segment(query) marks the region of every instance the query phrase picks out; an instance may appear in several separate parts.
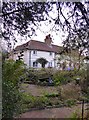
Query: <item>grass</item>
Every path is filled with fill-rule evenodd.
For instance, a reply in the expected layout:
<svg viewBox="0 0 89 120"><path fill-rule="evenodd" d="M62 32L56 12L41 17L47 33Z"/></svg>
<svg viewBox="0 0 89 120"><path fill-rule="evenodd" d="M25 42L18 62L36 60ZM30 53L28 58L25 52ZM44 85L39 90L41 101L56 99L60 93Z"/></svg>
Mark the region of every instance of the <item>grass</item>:
<svg viewBox="0 0 89 120"><path fill-rule="evenodd" d="M53 86L50 87L50 86L45 87L47 86L42 86L36 85L26 84L22 83L21 85L21 89L23 89L26 93L31 94L34 96L44 96L46 94L58 93L57 89L59 88L55 86L51 87Z"/></svg>

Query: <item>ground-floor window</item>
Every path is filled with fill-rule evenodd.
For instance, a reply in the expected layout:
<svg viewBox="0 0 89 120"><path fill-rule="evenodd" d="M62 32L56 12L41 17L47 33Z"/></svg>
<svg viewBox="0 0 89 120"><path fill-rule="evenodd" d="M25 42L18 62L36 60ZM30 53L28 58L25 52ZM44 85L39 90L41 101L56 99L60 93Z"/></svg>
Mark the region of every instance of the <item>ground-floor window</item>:
<svg viewBox="0 0 89 120"><path fill-rule="evenodd" d="M48 65L48 67L52 67L52 62L49 62Z"/></svg>
<svg viewBox="0 0 89 120"><path fill-rule="evenodd" d="M38 63L37 62L33 62L33 67L38 67Z"/></svg>

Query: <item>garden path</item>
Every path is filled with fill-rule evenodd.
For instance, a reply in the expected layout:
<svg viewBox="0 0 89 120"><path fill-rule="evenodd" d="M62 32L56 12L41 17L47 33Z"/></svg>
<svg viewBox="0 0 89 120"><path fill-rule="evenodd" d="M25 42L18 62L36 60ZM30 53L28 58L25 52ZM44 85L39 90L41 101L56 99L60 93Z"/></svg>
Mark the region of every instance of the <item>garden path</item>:
<svg viewBox="0 0 89 120"><path fill-rule="evenodd" d="M82 107L81 109L82 105L80 104L76 105L78 106L72 106L71 108L69 107L53 108L49 108L48 110L48 108L40 110L37 110L31 111L21 114L21 118L70 118L72 114L72 113L81 111ZM45 93L57 93L59 88L60 87L54 86L41 86L30 84L22 84L22 90L23 88L26 93L30 93L34 96L40 96L44 94ZM68 90L71 85L71 83L67 85L66 86L64 85L61 87L66 87ZM85 103L85 107L86 109L86 105Z"/></svg>
<svg viewBox="0 0 89 120"><path fill-rule="evenodd" d="M79 112L77 113L81 112L82 108L81 109L82 105L80 104L77 105L70 108L70 107L53 108L49 109L37 110L31 111L21 114L20 118L71 118L71 117L74 112ZM85 106L84 104L86 110L87 106L85 103Z"/></svg>

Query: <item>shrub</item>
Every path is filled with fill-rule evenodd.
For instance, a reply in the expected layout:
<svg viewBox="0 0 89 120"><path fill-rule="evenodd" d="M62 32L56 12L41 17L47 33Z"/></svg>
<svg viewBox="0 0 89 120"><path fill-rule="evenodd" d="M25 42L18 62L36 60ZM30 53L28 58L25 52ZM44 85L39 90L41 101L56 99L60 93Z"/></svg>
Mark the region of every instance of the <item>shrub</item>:
<svg viewBox="0 0 89 120"><path fill-rule="evenodd" d="M46 106L49 102L50 101L46 98L48 97L43 96L39 96L39 97L26 94L27 93L23 93L22 98L23 104L26 104L28 108L41 108Z"/></svg>
<svg viewBox="0 0 89 120"><path fill-rule="evenodd" d="M77 87L74 83L69 83L69 84L61 86L60 88L61 90L61 97L63 100L72 99L79 99L81 96L81 89L78 85Z"/></svg>
<svg viewBox="0 0 89 120"><path fill-rule="evenodd" d="M69 120L81 120L81 119L85 120L89 120L89 111L86 112L85 110L84 115L82 119L82 114L80 110L77 109L76 111L71 114L73 115L71 115Z"/></svg>
<svg viewBox="0 0 89 120"><path fill-rule="evenodd" d="M16 62L12 60L7 60L3 62L2 71L2 117L5 118L10 118L19 113L20 107L21 98L21 94L19 92L19 83L18 85L21 76L23 76L24 72L24 65L22 61L16 61Z"/></svg>
<svg viewBox="0 0 89 120"><path fill-rule="evenodd" d="M58 97L60 95L57 93L49 93L51 94L48 93L44 95L47 97Z"/></svg>
<svg viewBox="0 0 89 120"><path fill-rule="evenodd" d="M49 99L48 101L47 97L42 96L40 97L35 97L33 102L32 100L31 108L32 107L43 108L44 107L49 103Z"/></svg>
<svg viewBox="0 0 89 120"><path fill-rule="evenodd" d="M53 76L54 81L55 85L65 84L71 81L72 81L72 77L74 73L72 72L74 71L57 71Z"/></svg>
<svg viewBox="0 0 89 120"><path fill-rule="evenodd" d="M43 85L40 83L43 83L43 81L45 85L47 81L48 83L48 79L51 75L50 71L49 73L50 69L48 72L48 68L47 70L43 68L41 69L37 69L39 70L33 69L29 69L28 73L28 77L27 80L29 80L36 84L38 84Z"/></svg>
<svg viewBox="0 0 89 120"><path fill-rule="evenodd" d="M76 100L74 99L69 99L65 101L65 105L69 107L71 107L71 106L76 104Z"/></svg>
<svg viewBox="0 0 89 120"><path fill-rule="evenodd" d="M67 84L68 83L72 81L75 81L77 79L75 78L80 78L80 82L81 84L83 80L84 81L86 78L86 70L82 69L82 70L77 71L79 70L67 71L57 71L53 74L53 78L55 85Z"/></svg>
<svg viewBox="0 0 89 120"><path fill-rule="evenodd" d="M74 114L73 112L69 119L70 120L81 120L80 116L79 116L78 112L75 111Z"/></svg>

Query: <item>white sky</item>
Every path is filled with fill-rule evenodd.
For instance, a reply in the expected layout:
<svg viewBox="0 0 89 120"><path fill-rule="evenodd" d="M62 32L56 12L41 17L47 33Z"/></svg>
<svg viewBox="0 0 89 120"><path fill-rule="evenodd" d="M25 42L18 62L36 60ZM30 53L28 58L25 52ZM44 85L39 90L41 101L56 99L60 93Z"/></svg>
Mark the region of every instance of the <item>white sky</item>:
<svg viewBox="0 0 89 120"><path fill-rule="evenodd" d="M62 42L67 35L67 34L62 31L59 25L57 28L58 29L55 33L54 24L55 21L52 21L49 25L49 22L47 21L45 22L38 23L36 24L41 24L41 26L38 25L38 27L31 25L29 26L33 26L31 27L36 28L36 32L36 35L33 35L31 38L27 36L27 37L28 38L22 37L16 32L14 33L17 39L17 43L16 43L14 48L19 45L23 44L29 41L30 40L35 40L44 42L45 37L49 34L51 34L52 40L53 40L53 44L56 45L61 46L62 44ZM57 18L56 4L55 6L54 4L54 8L49 14L53 19L56 18ZM66 7L66 10L64 7L63 10L65 14L66 17L66 12L68 11ZM64 21L64 20L61 16L60 18L63 23ZM46 16L46 14L43 15ZM39 29L37 29L38 28L39 26ZM50 18L49 20L51 20ZM30 27L29 28L30 30Z"/></svg>
<svg viewBox="0 0 89 120"><path fill-rule="evenodd" d="M61 31L59 35L55 35L57 34L55 32L51 32L50 30L50 32L46 32L44 33L39 30L36 31L37 36L35 35L33 35L30 39L28 36L26 40L22 37L23 40L17 40L19 41L15 44L17 45L15 46L20 45L27 42L27 41L31 40L35 40L44 42L44 40L46 36L46 35L51 34L53 42L53 44L61 46L59 45L62 45L63 38L62 37L62 33ZM45 31L47 29L46 27ZM42 26L41 28L43 28Z"/></svg>
<svg viewBox="0 0 89 120"><path fill-rule="evenodd" d="M30 39L28 36L26 40L23 39L25 38L21 37L23 38L20 38L24 40L20 41L22 40L18 40L18 44L17 42L16 47L17 45L21 45L21 44L25 43L30 40L35 40L44 42L45 37L49 34L51 34L52 40L53 40L53 44L61 46L59 45L62 45L62 42L64 38L63 39L64 35L64 34L59 25L58 28L59 30L55 32L54 27L53 29L54 25L54 21L49 24L49 22L45 21L47 22L41 22L41 26L37 26L40 28L36 30L36 35L38 36L33 35ZM55 6L54 4L54 8L49 14L53 19L56 18L57 18L56 4ZM66 13L67 9L67 7L65 10L65 7L63 11ZM61 16L61 18L64 23L64 20ZM44 15L46 16L45 13ZM66 33L65 36L66 38ZM51 20L50 18L49 20Z"/></svg>

